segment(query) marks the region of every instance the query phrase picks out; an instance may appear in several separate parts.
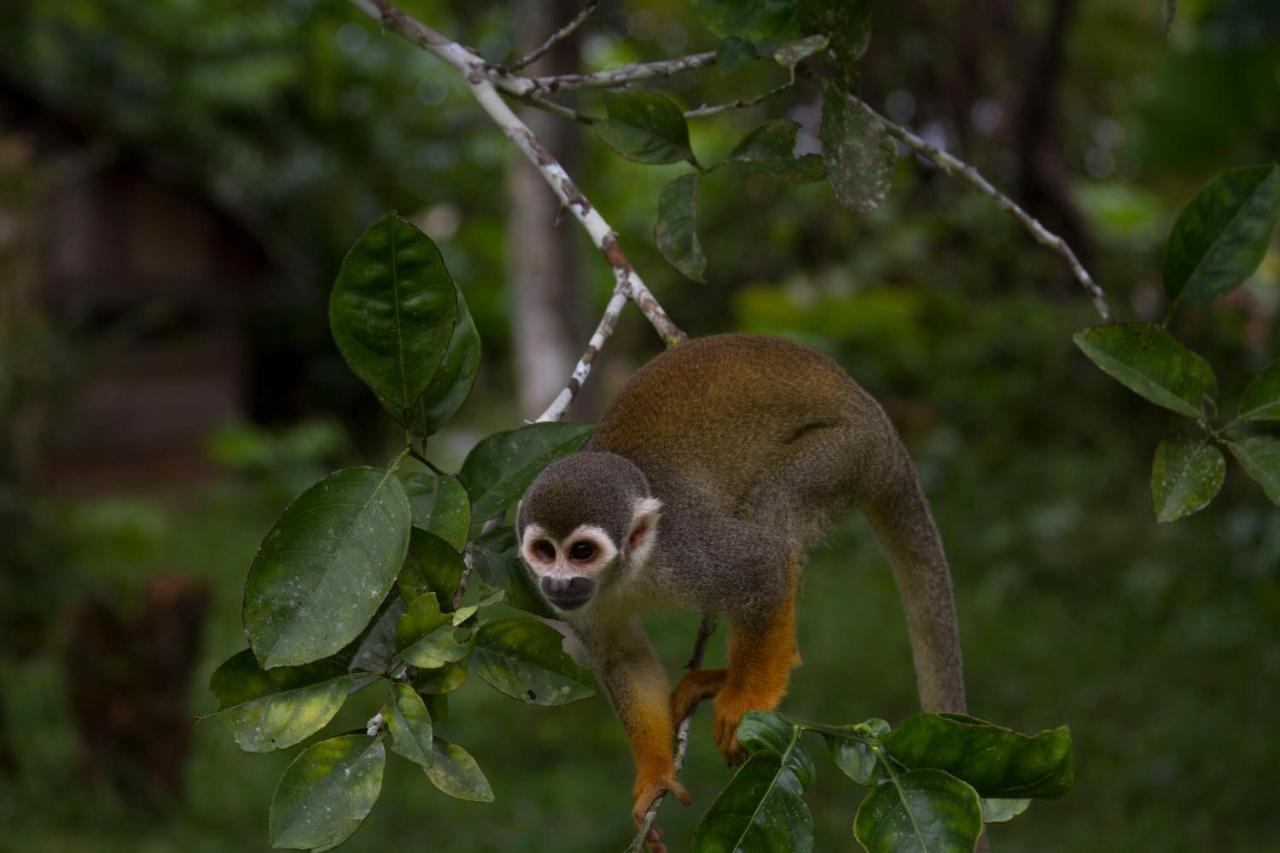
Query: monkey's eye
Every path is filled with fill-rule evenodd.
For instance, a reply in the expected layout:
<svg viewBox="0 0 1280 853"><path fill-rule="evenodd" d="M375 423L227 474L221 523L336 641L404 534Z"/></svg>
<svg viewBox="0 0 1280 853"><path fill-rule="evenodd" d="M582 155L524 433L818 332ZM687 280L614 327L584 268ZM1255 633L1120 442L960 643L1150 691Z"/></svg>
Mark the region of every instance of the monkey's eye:
<svg viewBox="0 0 1280 853"><path fill-rule="evenodd" d="M555 548L548 540L537 540L532 546L537 555L546 561L554 561L556 554Z"/></svg>
<svg viewBox="0 0 1280 853"><path fill-rule="evenodd" d="M570 549L570 558L576 561L586 561L591 559L596 553L596 547L593 543L583 540L573 544Z"/></svg>

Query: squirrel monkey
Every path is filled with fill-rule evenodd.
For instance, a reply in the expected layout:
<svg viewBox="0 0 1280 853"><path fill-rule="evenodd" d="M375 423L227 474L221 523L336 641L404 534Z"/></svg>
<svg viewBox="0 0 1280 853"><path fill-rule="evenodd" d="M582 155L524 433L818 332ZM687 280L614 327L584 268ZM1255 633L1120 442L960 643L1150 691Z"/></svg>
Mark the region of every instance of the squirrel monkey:
<svg viewBox="0 0 1280 853"><path fill-rule="evenodd" d="M907 618L921 704L928 711L965 711L960 652L950 576L942 544L906 450L880 405L834 362L809 348L769 336L721 335L692 341L656 357L633 376L604 413L597 431L583 450L550 464L527 490L516 513L520 552L547 601L580 639L594 671L626 731L636 764L633 816L639 821L657 794L666 789L687 805L690 797L677 780L671 751L675 723L701 700L714 696L714 740L730 765L743 759L734 732L746 711L773 709L783 699L791 669L799 662L795 639L795 612L801 562L808 548L853 507L866 513L893 566ZM695 610L726 616L730 628L727 668L691 670L669 694L667 677L637 617L654 608Z"/></svg>

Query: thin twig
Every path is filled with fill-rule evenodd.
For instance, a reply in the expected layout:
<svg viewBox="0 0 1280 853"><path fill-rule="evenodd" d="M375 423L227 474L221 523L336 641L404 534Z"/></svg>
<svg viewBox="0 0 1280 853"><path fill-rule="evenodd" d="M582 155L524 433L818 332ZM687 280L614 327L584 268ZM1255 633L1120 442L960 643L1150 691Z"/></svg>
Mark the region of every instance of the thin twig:
<svg viewBox="0 0 1280 853"><path fill-rule="evenodd" d="M618 88L637 82L658 78L664 78L707 67L716 63L715 52L704 52L669 60L632 64L596 72L532 77L501 75L495 77L495 81L503 90L518 96L530 94L551 94L556 92L592 88Z"/></svg>
<svg viewBox="0 0 1280 853"><path fill-rule="evenodd" d="M665 799L666 791L657 795L642 819L637 832L628 848L626 853L643 853L650 832L656 819L657 813ZM708 614L703 614L690 659L685 668L691 671L700 667L710 637L715 629L715 618ZM696 704L679 723L677 729L674 758L674 765L677 772L681 769L688 744L692 716L696 708Z"/></svg>
<svg viewBox="0 0 1280 853"><path fill-rule="evenodd" d="M550 50L557 44L567 38L581 26L595 11L599 4L599 0L589 0L587 6L572 20L559 30L554 33L540 46L515 62L509 64L504 68L508 73L517 72L536 61Z"/></svg>
<svg viewBox="0 0 1280 853"><path fill-rule="evenodd" d="M526 95L519 98L522 102L533 107L586 126L596 125L600 120L595 117L554 101L535 95Z"/></svg>
<svg viewBox="0 0 1280 853"><path fill-rule="evenodd" d="M792 87L795 81L793 79L774 88L751 98L740 99L716 105L704 105L684 112L684 118L696 118L709 116L730 110L748 108L756 105Z"/></svg>
<svg viewBox="0 0 1280 853"><path fill-rule="evenodd" d="M1112 314L1102 290L1082 264L1069 244L1059 236L1048 229L1009 197L991 184L975 167L932 145L902 126L881 115L856 96L848 95L852 101L878 118L890 134L916 153L931 161L946 174L963 179L991 198L1003 209L1020 221L1037 242L1058 254L1066 261L1074 276L1090 297L1097 312L1105 323L1112 319Z"/></svg>

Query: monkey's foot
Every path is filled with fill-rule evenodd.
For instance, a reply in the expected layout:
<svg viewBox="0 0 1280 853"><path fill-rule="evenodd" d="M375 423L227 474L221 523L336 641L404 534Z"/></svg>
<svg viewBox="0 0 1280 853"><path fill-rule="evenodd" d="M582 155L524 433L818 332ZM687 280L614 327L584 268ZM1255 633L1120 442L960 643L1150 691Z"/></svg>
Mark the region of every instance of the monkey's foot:
<svg viewBox="0 0 1280 853"><path fill-rule="evenodd" d="M667 773L650 778L637 778L633 792L633 801L632 818L637 825L641 823L656 797L664 791L674 796L685 806L691 805L692 799L684 786L677 780L674 769Z"/></svg>
<svg viewBox="0 0 1280 853"><path fill-rule="evenodd" d="M743 716L748 712L754 710L766 710L777 704L764 702L749 694L722 689L715 701L714 738L728 766L736 766L742 763L747 754L736 739L736 731Z"/></svg>
<svg viewBox="0 0 1280 853"><path fill-rule="evenodd" d="M699 703L716 695L725 683L726 672L723 668L693 670L685 674L672 692L671 699L672 718L677 725L695 710Z"/></svg>

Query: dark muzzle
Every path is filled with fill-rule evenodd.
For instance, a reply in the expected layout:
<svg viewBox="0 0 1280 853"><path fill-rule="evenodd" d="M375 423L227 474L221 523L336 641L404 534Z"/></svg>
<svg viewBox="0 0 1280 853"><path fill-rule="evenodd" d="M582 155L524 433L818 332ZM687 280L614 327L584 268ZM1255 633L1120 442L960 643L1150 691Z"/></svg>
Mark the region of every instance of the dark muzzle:
<svg viewBox="0 0 1280 853"><path fill-rule="evenodd" d="M589 600L594 592L595 582L590 579L580 576L567 579L548 577L543 577L540 584L542 592L550 603L559 610L569 611L579 608Z"/></svg>

